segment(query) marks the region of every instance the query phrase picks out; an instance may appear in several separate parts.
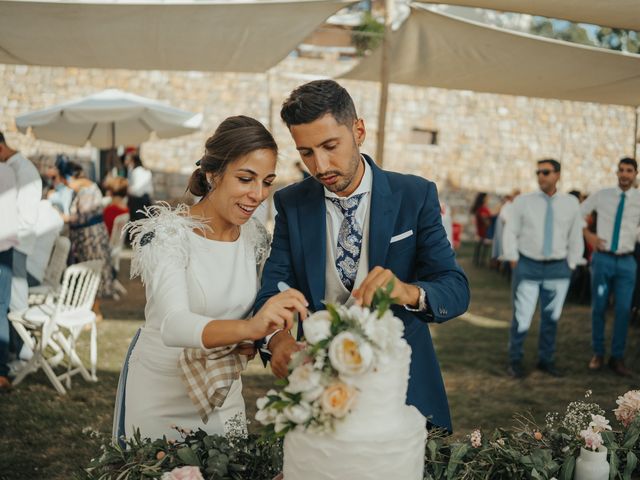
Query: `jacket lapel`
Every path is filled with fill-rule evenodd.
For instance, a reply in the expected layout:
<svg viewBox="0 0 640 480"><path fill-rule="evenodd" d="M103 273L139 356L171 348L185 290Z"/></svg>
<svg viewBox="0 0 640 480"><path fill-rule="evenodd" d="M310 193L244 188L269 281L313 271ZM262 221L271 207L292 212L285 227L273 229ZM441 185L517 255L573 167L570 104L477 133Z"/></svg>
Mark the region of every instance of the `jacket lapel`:
<svg viewBox="0 0 640 480"><path fill-rule="evenodd" d="M384 266L389 248L391 238L393 234L393 230L399 210L400 204L400 192L393 194L387 178L387 174L376 165L370 157L363 155L371 167L373 176L371 194L369 229L369 271L376 266Z"/></svg>
<svg viewBox="0 0 640 480"><path fill-rule="evenodd" d="M299 232L301 241L307 280L311 297L309 301L311 309L315 311L321 309L325 291L326 236L326 209L322 185L314 181L306 196L302 201L298 209L298 223L301 227Z"/></svg>

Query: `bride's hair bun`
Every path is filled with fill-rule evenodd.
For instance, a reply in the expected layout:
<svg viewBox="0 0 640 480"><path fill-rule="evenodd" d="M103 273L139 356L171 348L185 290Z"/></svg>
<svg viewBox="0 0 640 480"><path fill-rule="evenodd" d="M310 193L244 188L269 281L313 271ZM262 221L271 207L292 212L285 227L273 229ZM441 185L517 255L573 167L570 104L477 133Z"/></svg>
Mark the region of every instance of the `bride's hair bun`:
<svg viewBox="0 0 640 480"><path fill-rule="evenodd" d="M208 172L213 178L214 182L222 176L230 163L256 150L268 149L277 154L277 145L271 133L258 121L250 117L241 115L226 118L218 127L214 133L205 143L205 153L199 162L199 168L193 172L188 185L188 189L193 195L202 197L215 188L215 184L210 185L206 177Z"/></svg>
<svg viewBox="0 0 640 480"><path fill-rule="evenodd" d="M202 197L206 195L210 190L210 186L207 180L206 175L202 169L203 168L198 167L192 174L189 180L188 185L188 191L193 195L197 197Z"/></svg>

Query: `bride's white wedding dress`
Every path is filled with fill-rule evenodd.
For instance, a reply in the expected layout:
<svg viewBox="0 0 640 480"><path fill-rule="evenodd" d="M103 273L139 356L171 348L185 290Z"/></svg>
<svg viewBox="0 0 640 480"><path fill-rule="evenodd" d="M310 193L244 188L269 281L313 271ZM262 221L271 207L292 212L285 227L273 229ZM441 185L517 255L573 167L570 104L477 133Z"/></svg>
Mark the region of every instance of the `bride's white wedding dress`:
<svg viewBox="0 0 640 480"><path fill-rule="evenodd" d="M203 328L213 319L243 319L249 316L258 288L257 265L265 258L268 245L266 230L254 219L242 226L239 238L232 243L206 239L193 231L198 223L184 215L186 207L179 208L181 214L164 206L152 207L152 215L136 224L139 231L132 261L132 275L141 274L146 288L145 324L132 342L121 375L114 419L114 436L117 440L123 435L129 438L137 428L143 437L176 439L180 436L173 426L194 430L200 428L211 434L225 434L225 422L237 416L244 420L245 411L241 379L234 381L222 406L215 408L205 424L198 414L196 407L189 397L178 364L183 348L202 348L201 339Z"/></svg>

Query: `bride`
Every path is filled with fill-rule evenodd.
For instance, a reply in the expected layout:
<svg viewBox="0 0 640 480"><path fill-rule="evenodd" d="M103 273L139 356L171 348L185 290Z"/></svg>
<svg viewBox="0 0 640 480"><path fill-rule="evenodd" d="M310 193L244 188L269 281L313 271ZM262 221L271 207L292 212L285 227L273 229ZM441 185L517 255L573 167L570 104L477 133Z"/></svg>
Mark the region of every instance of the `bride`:
<svg viewBox="0 0 640 480"><path fill-rule="evenodd" d="M294 311L305 317L306 301L300 292L290 289L274 297L254 315L250 316L258 286L258 271L267 254L268 240L265 228L250 216L267 196L275 178L277 146L272 136L260 122L245 116L236 116L225 119L206 142L205 152L187 187L200 201L190 208L183 204L174 210L162 204L147 209L146 218L132 223L129 227L134 237L131 274L141 276L146 288L145 323L133 339L121 373L114 419L114 438L119 441L140 429L142 437L178 439L179 435L174 426L191 430L201 428L211 434L224 434L227 420L240 416L243 420L245 410L240 372L255 353L253 342L278 329L291 329Z"/></svg>

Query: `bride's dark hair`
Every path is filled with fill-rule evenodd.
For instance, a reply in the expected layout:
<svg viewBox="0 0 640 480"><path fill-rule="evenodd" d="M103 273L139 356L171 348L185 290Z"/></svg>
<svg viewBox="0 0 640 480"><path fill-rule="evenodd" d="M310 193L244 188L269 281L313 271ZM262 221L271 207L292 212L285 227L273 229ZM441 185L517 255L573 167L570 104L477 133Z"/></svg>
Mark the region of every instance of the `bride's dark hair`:
<svg viewBox="0 0 640 480"><path fill-rule="evenodd" d="M256 150L266 149L273 150L277 155L277 145L271 133L258 121L250 117L240 115L226 118L218 127L210 138L205 142L205 155L198 161L199 166L193 173L189 181L188 189L194 196L203 197L213 188L207 180L207 173L213 174L213 178L220 178L224 173L228 165L239 158Z"/></svg>

